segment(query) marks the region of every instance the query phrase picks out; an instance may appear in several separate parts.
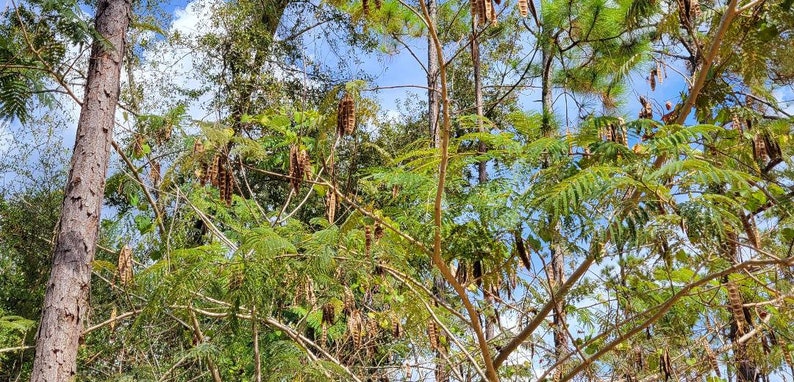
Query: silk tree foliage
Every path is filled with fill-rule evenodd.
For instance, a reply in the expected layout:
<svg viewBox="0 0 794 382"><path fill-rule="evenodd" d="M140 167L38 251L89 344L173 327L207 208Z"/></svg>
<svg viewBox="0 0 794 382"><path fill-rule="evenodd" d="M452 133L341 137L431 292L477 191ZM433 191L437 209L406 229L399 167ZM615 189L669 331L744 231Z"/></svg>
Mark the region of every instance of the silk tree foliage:
<svg viewBox="0 0 794 382"><path fill-rule="evenodd" d="M219 120L191 121L182 107L157 111L155 93L140 92L134 129L120 146L123 157L105 192L120 213L103 223L102 248L95 263L92 314L80 360L81 379L236 380L422 380L431 378L438 362L449 380L485 380L488 368L472 322L497 317L496 335L485 345L501 380L704 379L749 380L748 375L790 375L792 217L791 120L773 97L790 79L784 54L791 26L783 11L787 2L756 2L720 29L728 4L701 3L702 14L678 13L678 2L535 2L539 24L515 18L514 4L499 5L499 24L482 30L486 98L495 109L485 116L486 131L478 131L471 109L468 3L440 3L440 42L449 62L451 137L447 154L428 148L421 113L410 112L395 120L382 117L364 82L333 81L294 92L289 78L260 76L284 52L298 53L301 43L280 51L260 29L275 30L270 11L252 3L219 8L215 19L251 22L255 35L239 27L231 33L208 33L197 48L237 53L209 58L200 69L224 114ZM386 48L428 33L419 3L372 2L335 3L352 30L366 29ZM644 96L659 100L651 119L617 118L623 105L635 105L636 78L648 77L658 62L691 78L693 89L666 89L662 82ZM547 131L542 113L521 110L540 96L527 90L544 73L534 49L553 53L549 74L555 95L565 93L580 118L556 101L553 131ZM440 265L431 262L434 239L434 203L442 161L449 161L441 201L441 257L454 278L442 282ZM337 101L347 92L355 98L358 124L355 135L336 136ZM566 351L556 353L551 318L556 300L564 300ZM697 123L660 117L683 108L701 75L707 76L694 100ZM552 244L564 249L567 281L555 280L549 270ZM309 163L297 189L290 180L292 150L305 151ZM471 174L480 161L487 160L489 181L474 184ZM212 185L221 156L233 182ZM511 40L525 43L526 57L507 46ZM133 267L133 280L122 281L119 269ZM115 253L127 244L133 250L131 260ZM220 62L226 71L214 78L211 66ZM477 308L474 318L465 307L464 297ZM479 152L476 142L486 142L488 152ZM281 25L295 21L287 10ZM295 55L278 64L289 68ZM672 98L669 112L660 105Z"/></svg>

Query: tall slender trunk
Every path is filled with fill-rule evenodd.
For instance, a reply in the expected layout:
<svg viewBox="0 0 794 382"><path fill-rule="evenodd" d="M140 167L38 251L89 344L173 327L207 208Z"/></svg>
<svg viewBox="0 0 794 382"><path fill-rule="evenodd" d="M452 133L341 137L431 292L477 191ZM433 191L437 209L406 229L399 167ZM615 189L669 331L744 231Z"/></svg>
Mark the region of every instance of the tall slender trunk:
<svg viewBox="0 0 794 382"><path fill-rule="evenodd" d="M428 45L427 79L428 95L428 121L429 119L428 131L432 147L439 147L440 136L439 125L440 99L440 85L438 81L439 71L439 59L431 37L429 35L427 39ZM436 0L427 0L427 6L429 15L434 23L437 18L438 9Z"/></svg>
<svg viewBox="0 0 794 382"><path fill-rule="evenodd" d="M472 33L471 50L475 99L475 108L477 116L477 128L479 132L485 132L485 127L483 123L484 111L483 102L480 51L479 41L476 37L476 20L472 18ZM484 315L484 322L485 338L488 340L492 339L495 335L496 318L495 311L491 311L495 304L493 292L488 285L483 292L485 302L487 306ZM487 180L487 161L483 160L478 162L478 183L483 185ZM478 144L478 153L482 154L486 152L487 148L485 142L480 141Z"/></svg>
<svg viewBox="0 0 794 382"><path fill-rule="evenodd" d="M84 99L76 133L76 140L66 187L50 278L47 287L41 320L37 335L37 343L31 381L36 382L70 381L75 378L78 346L87 317L91 275L91 266L94 256L106 173L111 145L115 110L119 95L120 73L127 29L131 18L131 0L99 0L96 7L95 26L100 37L93 42Z"/></svg>
<svg viewBox="0 0 794 382"><path fill-rule="evenodd" d="M553 113L553 98L551 82L553 53L552 45L542 47L542 76L541 80L542 122L542 132L547 136L555 135L551 121ZM564 357L567 351L566 322L565 303L564 299L555 297L552 321L554 325L553 334L555 361ZM550 243L551 260L550 265L550 279L553 280L552 294L557 285L564 285L566 278L564 267L564 252L559 244L560 221L554 221L553 226L554 236ZM562 375L562 367L554 372L554 381L559 380ZM543 163L544 168L549 163Z"/></svg>

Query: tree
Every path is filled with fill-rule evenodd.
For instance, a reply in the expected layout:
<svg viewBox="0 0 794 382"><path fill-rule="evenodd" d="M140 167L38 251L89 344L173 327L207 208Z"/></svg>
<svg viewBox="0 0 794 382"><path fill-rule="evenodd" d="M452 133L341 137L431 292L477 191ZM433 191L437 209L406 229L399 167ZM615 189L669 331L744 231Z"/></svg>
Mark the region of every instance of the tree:
<svg viewBox="0 0 794 382"><path fill-rule="evenodd" d="M77 350L89 309L88 300L90 289L92 265L99 228L99 223L106 172L108 165L120 85L120 75L127 28L131 17L131 2L127 0L101 0L96 4L95 27L97 35L93 43L84 96L57 235L50 277L47 287L42 314L37 335L36 353L31 381L68 381L76 375Z"/></svg>

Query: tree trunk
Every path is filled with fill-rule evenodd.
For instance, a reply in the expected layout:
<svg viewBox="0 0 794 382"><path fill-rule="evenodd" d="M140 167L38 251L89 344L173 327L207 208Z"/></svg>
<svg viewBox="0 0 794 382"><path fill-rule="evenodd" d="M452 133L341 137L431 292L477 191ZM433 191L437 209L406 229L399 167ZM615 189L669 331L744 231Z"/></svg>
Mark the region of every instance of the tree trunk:
<svg viewBox="0 0 794 382"><path fill-rule="evenodd" d="M34 382L71 381L76 375L76 362L79 343L87 316L91 274L91 266L94 256L106 173L111 145L115 110L119 94L120 73L126 34L131 15L131 2L127 0L99 0L96 7L95 28L101 39L94 40L89 65L85 94L77 129L76 140L66 187L50 278L47 287L37 339L36 351L31 378Z"/></svg>
<svg viewBox="0 0 794 382"><path fill-rule="evenodd" d="M439 71L439 62L437 53L432 39L428 34L428 56L427 69L428 103L429 135L432 147L439 147L440 136L439 127L440 94L438 81ZM427 0L428 12L432 22L435 22L437 17L437 4L436 0Z"/></svg>

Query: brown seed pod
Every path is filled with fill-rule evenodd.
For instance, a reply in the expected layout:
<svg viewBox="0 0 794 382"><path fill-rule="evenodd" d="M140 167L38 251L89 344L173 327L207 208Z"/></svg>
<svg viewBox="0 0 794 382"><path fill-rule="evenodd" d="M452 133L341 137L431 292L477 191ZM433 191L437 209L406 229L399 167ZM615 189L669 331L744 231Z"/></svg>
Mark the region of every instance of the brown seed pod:
<svg viewBox="0 0 794 382"><path fill-rule="evenodd" d="M484 6L483 12L483 23L490 21L492 21L493 11L493 7L492 0L483 0L482 2Z"/></svg>
<svg viewBox="0 0 794 382"><path fill-rule="evenodd" d="M470 11L472 19L476 21L478 14L478 8L479 6L478 1L482 1L480 0L470 0Z"/></svg>
<svg viewBox="0 0 794 382"><path fill-rule="evenodd" d="M430 344L431 349L435 350L439 350L439 342L438 329L436 324L434 321L430 320L427 325L427 331L428 337Z"/></svg>
<svg viewBox="0 0 794 382"><path fill-rule="evenodd" d="M118 256L117 269L119 279L122 285L126 285L130 284L133 280L133 272L132 249L128 245L124 245L119 252Z"/></svg>
<svg viewBox="0 0 794 382"><path fill-rule="evenodd" d="M784 359L791 369L794 369L794 363L792 360L791 353L789 352L788 345L784 340L781 339L777 341L779 345L783 354Z"/></svg>
<svg viewBox="0 0 794 382"><path fill-rule="evenodd" d="M716 356L707 342L704 341L703 344L706 355L710 366L715 373L718 378L721 378L721 374L717 360Z"/></svg>
<svg viewBox="0 0 794 382"><path fill-rule="evenodd" d="M366 326L367 336L371 338L377 337L379 331L379 327L378 322L374 319L370 319L366 322Z"/></svg>
<svg viewBox="0 0 794 382"><path fill-rule="evenodd" d="M727 291L728 303L733 319L736 323L737 327L737 332L742 336L745 332L745 325L743 305L743 301L737 286L734 282L729 281L725 284Z"/></svg>
<svg viewBox="0 0 794 382"><path fill-rule="evenodd" d="M355 348L360 350L363 340L363 321L360 312L357 310L353 310L350 314L347 320L347 327L352 339Z"/></svg>
<svg viewBox="0 0 794 382"><path fill-rule="evenodd" d="M468 279L467 267L465 263L459 260L458 265L455 274L456 279L459 284L463 285L467 283Z"/></svg>
<svg viewBox="0 0 794 382"><path fill-rule="evenodd" d="M160 170L161 170L159 162L155 160L151 160L149 163L150 165L150 169L149 174L151 182L153 186L157 186L160 182L161 178L161 174Z"/></svg>
<svg viewBox="0 0 794 382"><path fill-rule="evenodd" d="M372 257L371 256L372 236L371 229L369 226L365 226L365 253L368 258Z"/></svg>
<svg viewBox="0 0 794 382"><path fill-rule="evenodd" d="M375 223L374 229L373 236L376 242L380 240L384 235L384 227L377 223Z"/></svg>
<svg viewBox="0 0 794 382"><path fill-rule="evenodd" d="M672 108L672 103L670 101L666 101L665 106L666 110L670 111Z"/></svg>
<svg viewBox="0 0 794 382"><path fill-rule="evenodd" d="M221 162L221 156L217 153L213 158L212 162L208 170L207 174L207 178L213 186L218 187L218 174Z"/></svg>
<svg viewBox="0 0 794 382"><path fill-rule="evenodd" d="M350 315L353 310L354 310L355 306L355 301L354 296L351 290L346 286L344 287L343 306L343 310L346 315Z"/></svg>
<svg viewBox="0 0 794 382"><path fill-rule="evenodd" d="M520 232L517 230L513 232L517 254L520 259L522 263L528 271L531 271L531 264L530 259L528 255L526 246Z"/></svg>
<svg viewBox="0 0 794 382"><path fill-rule="evenodd" d="M518 13L521 14L521 17L527 17L528 14L529 16L529 0L518 0Z"/></svg>
<svg viewBox="0 0 794 382"><path fill-rule="evenodd" d="M328 337L327 336L327 328L328 324L327 323L323 321L321 324L321 344L326 345Z"/></svg>
<svg viewBox="0 0 794 382"><path fill-rule="evenodd" d="M496 26L498 23L498 21L495 9L496 5L491 2L491 0L485 0L485 1L490 3L490 10L489 19L491 22L492 26Z"/></svg>
<svg viewBox="0 0 794 382"><path fill-rule="evenodd" d="M376 9L379 10L380 10L382 5L382 1L380 0L375 0L374 3Z"/></svg>
<svg viewBox="0 0 794 382"><path fill-rule="evenodd" d="M763 136L764 144L766 148L767 154L769 156L769 160L772 162L780 161L782 158L782 152L779 144L777 140L768 133L764 133Z"/></svg>
<svg viewBox="0 0 794 382"><path fill-rule="evenodd" d="M338 108L337 121L337 134L340 136L353 134L355 130L355 104L352 96L347 92L340 101Z"/></svg>
<svg viewBox="0 0 794 382"><path fill-rule="evenodd" d="M293 191L296 193L299 191L302 181L304 177L304 162L303 155L298 145L294 144L290 146L289 161L289 171L290 183Z"/></svg>
<svg viewBox="0 0 794 382"><path fill-rule="evenodd" d="M115 332L117 314L117 310L116 306L113 306L110 317L110 328L111 332Z"/></svg>
<svg viewBox="0 0 794 382"><path fill-rule="evenodd" d="M651 69L651 70L648 78L651 90L651 91L655 91L656 85L656 81L658 74L657 70L658 69L655 68Z"/></svg>
<svg viewBox="0 0 794 382"><path fill-rule="evenodd" d="M201 140L197 139L194 141L193 152L196 155L200 155L204 153L204 146Z"/></svg>
<svg viewBox="0 0 794 382"><path fill-rule="evenodd" d="M368 0L362 0L362 11L365 16L369 14L369 7Z"/></svg>
<svg viewBox="0 0 794 382"><path fill-rule="evenodd" d="M143 157L144 153L143 147L145 143L145 139L143 135L141 134L137 133L134 135L133 150L133 155L135 158L139 158Z"/></svg>
<svg viewBox="0 0 794 382"><path fill-rule="evenodd" d="M229 168L223 172L225 172L224 187L226 191L222 198L229 207L232 202L232 198L234 191L234 178L233 173Z"/></svg>
<svg viewBox="0 0 794 382"><path fill-rule="evenodd" d="M389 315L392 332L392 336L395 338L399 338L402 336L403 332L400 321L396 314L393 313Z"/></svg>
<svg viewBox="0 0 794 382"><path fill-rule="evenodd" d="M227 199L229 191L227 181L227 170L224 165L220 165L218 169L216 182L219 190L220 199L224 201Z"/></svg>
<svg viewBox="0 0 794 382"><path fill-rule="evenodd" d="M326 213L329 223L333 224L335 220L336 207L337 207L336 199L336 195L334 191L330 190L326 196Z"/></svg>
<svg viewBox="0 0 794 382"><path fill-rule="evenodd" d="M691 19L696 19L700 17L702 13L701 8L699 2L699 0L689 0L689 15Z"/></svg>
<svg viewBox="0 0 794 382"><path fill-rule="evenodd" d="M327 303L323 305L322 310L322 322L325 323L332 324L334 323L335 313L335 308L333 304L331 303Z"/></svg>
<svg viewBox="0 0 794 382"><path fill-rule="evenodd" d="M673 372L672 368L671 361L668 350L666 348L660 356L659 365L660 373L664 378L665 381L668 381L672 376Z"/></svg>
<svg viewBox="0 0 794 382"><path fill-rule="evenodd" d="M762 163L770 159L769 154L767 150L766 141L761 133L756 133L753 139L753 155L755 160Z"/></svg>
<svg viewBox="0 0 794 382"><path fill-rule="evenodd" d="M652 105L651 104L644 96L639 96L639 100L642 106L642 108L639 113L639 118L644 119L652 119L653 117Z"/></svg>
<svg viewBox="0 0 794 382"><path fill-rule="evenodd" d="M473 263L473 276L478 286L478 287L482 287L482 278L483 274L482 265L480 261L476 259Z"/></svg>

